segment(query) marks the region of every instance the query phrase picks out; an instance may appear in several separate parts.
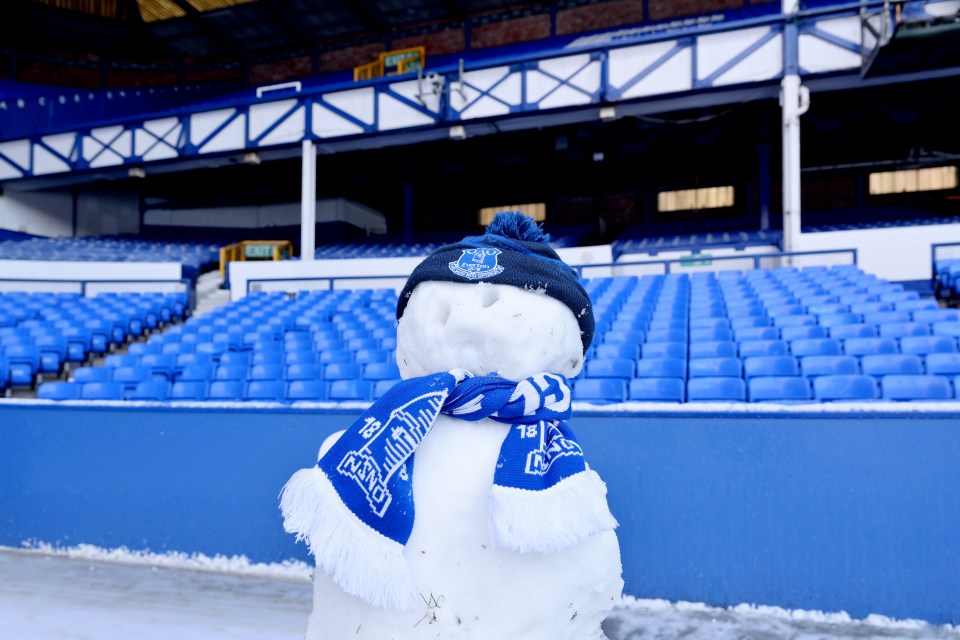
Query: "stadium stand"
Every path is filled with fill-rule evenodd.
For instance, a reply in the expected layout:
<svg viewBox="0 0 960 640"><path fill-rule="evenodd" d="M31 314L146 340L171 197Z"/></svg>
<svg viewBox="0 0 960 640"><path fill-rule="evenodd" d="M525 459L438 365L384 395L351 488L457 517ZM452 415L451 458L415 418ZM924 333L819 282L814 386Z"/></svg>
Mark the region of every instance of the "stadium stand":
<svg viewBox="0 0 960 640"><path fill-rule="evenodd" d="M936 308L936 303L902 287L863 273L853 265L589 279L583 282L594 304L598 330L584 369L574 382L577 400L595 403L635 401L827 402L845 400L921 400L958 398L953 380L960 372L960 311ZM378 397L401 377L394 361L396 293L386 290L258 292L132 345L126 355L106 355L104 367L75 369L72 382L79 384L117 383L126 399L200 399L242 401L368 401ZM39 367L32 353L7 350L11 379L21 380L30 366ZM41 398L73 398L73 389L42 387ZM89 323L98 333L101 353L115 327ZM117 393L113 387L96 387L98 393Z"/></svg>

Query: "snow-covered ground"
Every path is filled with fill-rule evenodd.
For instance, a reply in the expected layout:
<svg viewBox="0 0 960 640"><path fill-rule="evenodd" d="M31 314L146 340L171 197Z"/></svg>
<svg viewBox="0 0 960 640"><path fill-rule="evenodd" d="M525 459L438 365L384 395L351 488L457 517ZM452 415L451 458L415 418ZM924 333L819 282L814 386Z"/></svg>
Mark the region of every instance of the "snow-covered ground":
<svg viewBox="0 0 960 640"><path fill-rule="evenodd" d="M312 591L306 565L256 565L240 559L189 558L175 554L162 556L105 551L86 547L63 552L0 549L0 640L302 640L311 605ZM672 603L656 600L636 600L627 596L603 625L610 640L669 639L712 640L932 639L960 639L960 627L936 627L915 621L894 621L877 616L858 622L845 615L748 606L720 609L694 603Z"/></svg>

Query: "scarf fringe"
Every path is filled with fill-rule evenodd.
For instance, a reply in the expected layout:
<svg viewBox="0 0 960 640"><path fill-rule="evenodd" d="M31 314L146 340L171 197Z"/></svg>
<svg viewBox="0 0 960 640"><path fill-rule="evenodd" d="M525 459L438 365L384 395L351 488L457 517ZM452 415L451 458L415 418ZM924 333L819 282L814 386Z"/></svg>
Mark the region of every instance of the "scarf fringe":
<svg viewBox="0 0 960 640"><path fill-rule="evenodd" d="M553 553L567 548L595 534L614 529L619 525L610 512L606 499L606 485L595 471L589 469L566 478L549 488L537 491L494 485L491 497L490 529L492 543L497 546L521 552Z"/></svg>
<svg viewBox="0 0 960 640"><path fill-rule="evenodd" d="M396 611L407 611L417 605L418 599L408 564L403 555L403 546L377 532L358 519L341 500L324 472L317 467L297 471L284 486L280 498L285 531L296 534L297 541L305 540L319 567L347 593L359 597L373 606Z"/></svg>

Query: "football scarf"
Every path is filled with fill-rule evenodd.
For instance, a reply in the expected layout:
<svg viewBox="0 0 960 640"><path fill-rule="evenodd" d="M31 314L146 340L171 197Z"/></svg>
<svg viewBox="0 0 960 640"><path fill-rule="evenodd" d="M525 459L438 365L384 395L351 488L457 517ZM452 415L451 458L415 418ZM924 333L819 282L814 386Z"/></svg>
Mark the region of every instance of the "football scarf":
<svg viewBox="0 0 960 640"><path fill-rule="evenodd" d="M460 370L401 381L370 407L321 458L315 467L296 472L280 493L285 530L306 541L320 568L345 591L379 607L403 611L419 601L403 552L416 518L413 497L414 450L429 432L440 412L469 422L489 419L513 425L501 446L491 493L490 531L493 545L520 552L557 552L594 534L617 527L607 505L605 484L586 465L581 447L565 421L571 416L571 392L566 378L545 372L518 382L495 376L475 376Z"/></svg>

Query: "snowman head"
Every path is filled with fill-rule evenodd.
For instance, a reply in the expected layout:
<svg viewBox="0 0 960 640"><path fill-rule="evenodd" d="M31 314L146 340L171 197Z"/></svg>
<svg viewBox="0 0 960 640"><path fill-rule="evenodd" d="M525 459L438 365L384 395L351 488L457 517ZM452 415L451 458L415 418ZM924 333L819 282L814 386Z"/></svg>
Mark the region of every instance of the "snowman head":
<svg viewBox="0 0 960 640"><path fill-rule="evenodd" d="M397 311L398 321L397 361L403 379L459 368L480 375L495 373L516 381L540 372L558 373L571 378L580 371L594 331L593 309L575 271L561 261L536 223L524 214L513 212L496 216L483 236L469 237L459 243L442 247L417 266L401 293Z"/></svg>

